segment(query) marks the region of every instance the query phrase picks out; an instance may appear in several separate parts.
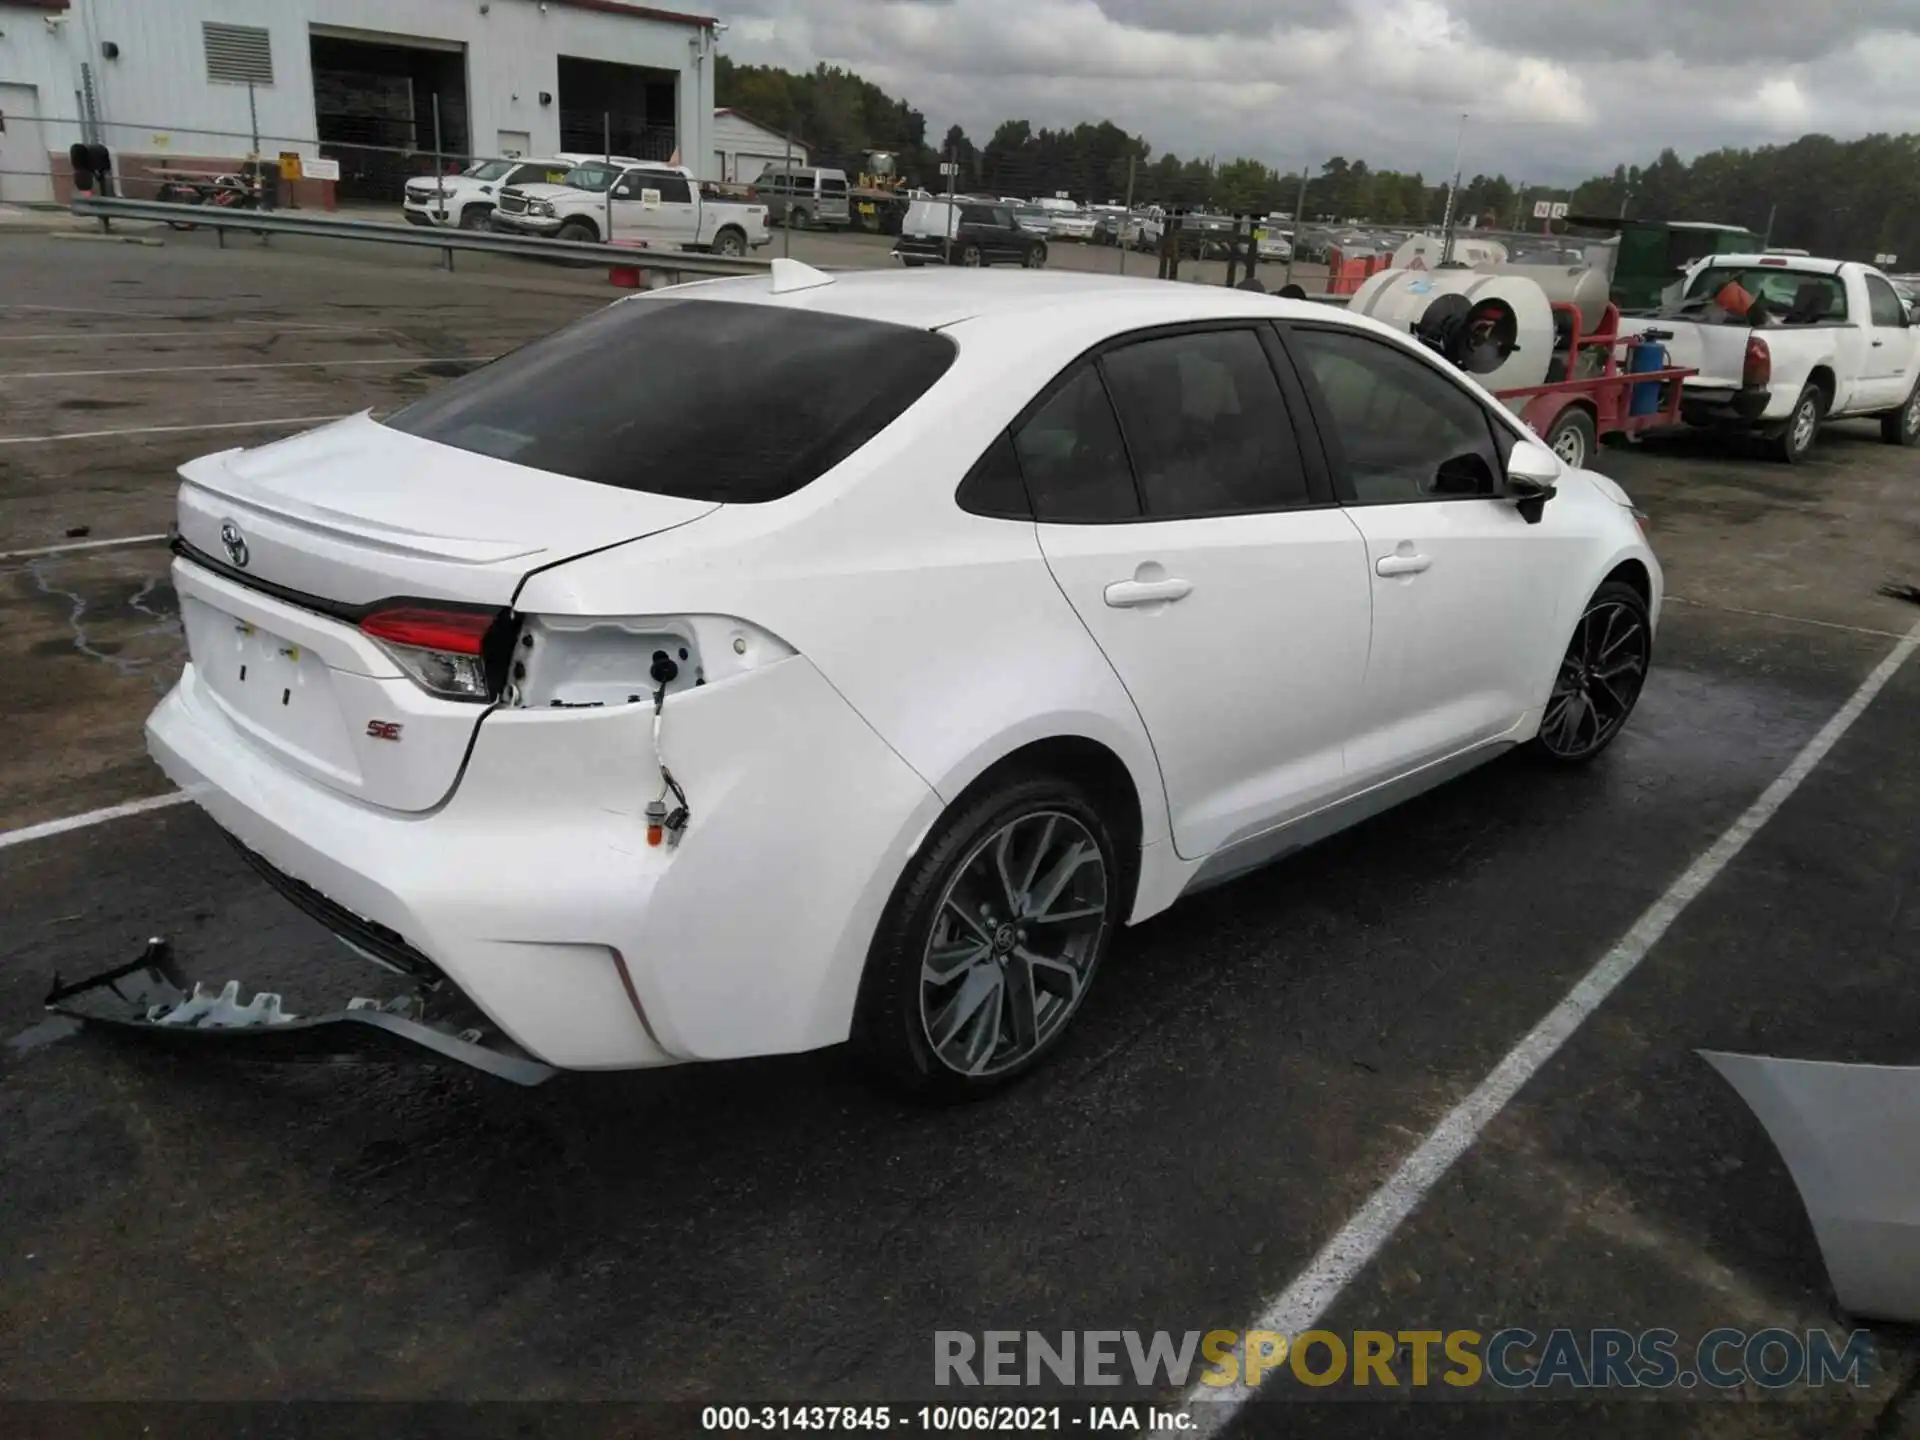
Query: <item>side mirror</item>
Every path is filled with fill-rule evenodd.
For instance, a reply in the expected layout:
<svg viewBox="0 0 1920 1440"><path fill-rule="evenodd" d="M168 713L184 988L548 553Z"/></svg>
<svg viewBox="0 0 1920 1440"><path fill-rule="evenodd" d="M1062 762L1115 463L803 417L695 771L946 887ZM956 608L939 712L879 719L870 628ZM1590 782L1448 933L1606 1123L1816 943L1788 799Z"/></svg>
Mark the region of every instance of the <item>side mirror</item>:
<svg viewBox="0 0 1920 1440"><path fill-rule="evenodd" d="M1508 463L1504 497L1513 502L1521 517L1529 524L1538 524L1542 516L1545 503L1557 494L1557 482L1562 472L1562 464L1558 457L1543 445L1524 443L1516 445Z"/></svg>

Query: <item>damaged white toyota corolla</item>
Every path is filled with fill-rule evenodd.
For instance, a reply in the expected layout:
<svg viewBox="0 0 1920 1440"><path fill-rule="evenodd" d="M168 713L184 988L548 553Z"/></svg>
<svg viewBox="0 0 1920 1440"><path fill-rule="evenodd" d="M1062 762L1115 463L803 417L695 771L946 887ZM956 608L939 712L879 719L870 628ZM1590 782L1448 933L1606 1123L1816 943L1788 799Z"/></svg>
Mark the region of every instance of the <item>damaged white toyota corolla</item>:
<svg viewBox="0 0 1920 1440"><path fill-rule="evenodd" d="M364 955L472 1004L486 1018L464 1037L565 1069L621 1068L805 1050L845 1041L910 1091L947 1098L987 1090L1027 1069L1061 1040L1121 927L1520 745L1562 762L1592 758L1620 733L1646 676L1662 578L1625 495L1601 476L1568 470L1487 394L1416 343L1371 321L1244 291L1056 273L821 274L781 261L771 274L634 296L379 420L365 416L184 467L174 568L192 662L148 724L152 753L267 877Z"/></svg>

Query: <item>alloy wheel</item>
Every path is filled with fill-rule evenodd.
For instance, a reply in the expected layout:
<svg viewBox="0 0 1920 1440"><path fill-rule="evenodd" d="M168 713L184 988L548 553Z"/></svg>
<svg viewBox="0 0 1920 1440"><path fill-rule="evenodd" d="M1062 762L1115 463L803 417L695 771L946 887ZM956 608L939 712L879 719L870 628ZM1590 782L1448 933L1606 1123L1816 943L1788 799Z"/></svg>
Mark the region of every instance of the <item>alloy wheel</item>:
<svg viewBox="0 0 1920 1440"><path fill-rule="evenodd" d="M1818 406L1814 398L1809 395L1796 411L1793 422L1792 443L1795 451L1803 451L1811 446L1817 426Z"/></svg>
<svg viewBox="0 0 1920 1440"><path fill-rule="evenodd" d="M1577 625L1543 716L1540 741L1550 753L1564 759L1577 759L1600 749L1611 740L1630 715L1646 676L1652 641L1645 617L1620 599L1603 599L1590 606Z"/></svg>
<svg viewBox="0 0 1920 1440"><path fill-rule="evenodd" d="M978 844L957 867L945 889L923 954L920 989L920 1020L933 1055L952 1072L973 1077L991 1076L1019 1065L1049 1043L1078 1007L1098 956L1106 924L1109 877L1100 845L1079 820L1056 811L1039 811L1008 821Z"/></svg>

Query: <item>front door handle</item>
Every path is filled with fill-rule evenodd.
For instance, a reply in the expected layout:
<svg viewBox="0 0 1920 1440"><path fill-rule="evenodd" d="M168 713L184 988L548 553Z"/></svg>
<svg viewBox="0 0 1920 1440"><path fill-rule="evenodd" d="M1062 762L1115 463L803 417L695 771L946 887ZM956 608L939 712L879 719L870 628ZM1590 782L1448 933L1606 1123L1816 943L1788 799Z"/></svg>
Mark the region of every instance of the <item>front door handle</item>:
<svg viewBox="0 0 1920 1440"><path fill-rule="evenodd" d="M1429 556L1417 554L1395 554L1380 557L1376 562L1376 574L1385 577L1391 577L1416 574L1427 570L1432 563Z"/></svg>
<svg viewBox="0 0 1920 1440"><path fill-rule="evenodd" d="M1871 344L1873 348L1880 348L1884 345L1884 341L1880 340L1873 340Z"/></svg>
<svg viewBox="0 0 1920 1440"><path fill-rule="evenodd" d="M1110 608L1125 608L1168 603L1182 599L1192 591L1192 584L1184 579L1169 578L1149 581L1131 580L1112 583L1104 588L1104 601Z"/></svg>

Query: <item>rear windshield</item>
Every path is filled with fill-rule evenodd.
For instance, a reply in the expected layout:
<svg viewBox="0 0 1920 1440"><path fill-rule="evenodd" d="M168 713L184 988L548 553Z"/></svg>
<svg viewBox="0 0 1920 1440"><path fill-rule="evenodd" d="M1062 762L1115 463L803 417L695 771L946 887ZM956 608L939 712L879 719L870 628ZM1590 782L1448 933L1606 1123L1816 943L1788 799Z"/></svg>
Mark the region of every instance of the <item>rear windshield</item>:
<svg viewBox="0 0 1920 1440"><path fill-rule="evenodd" d="M384 422L397 430L459 449L594 483L701 501L757 504L794 493L862 447L931 387L953 362L954 343L934 332L855 318L756 304L648 297L614 305L448 384Z"/></svg>
<svg viewBox="0 0 1920 1440"><path fill-rule="evenodd" d="M1834 274L1748 264L1706 266L1688 286L1683 308L1691 309L1717 304L1723 295L1729 303L1750 305L1753 300L1764 301L1764 318L1780 324L1813 324L1846 320L1847 309L1844 285Z"/></svg>

